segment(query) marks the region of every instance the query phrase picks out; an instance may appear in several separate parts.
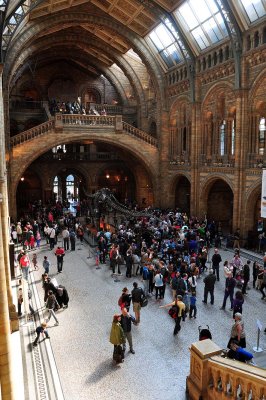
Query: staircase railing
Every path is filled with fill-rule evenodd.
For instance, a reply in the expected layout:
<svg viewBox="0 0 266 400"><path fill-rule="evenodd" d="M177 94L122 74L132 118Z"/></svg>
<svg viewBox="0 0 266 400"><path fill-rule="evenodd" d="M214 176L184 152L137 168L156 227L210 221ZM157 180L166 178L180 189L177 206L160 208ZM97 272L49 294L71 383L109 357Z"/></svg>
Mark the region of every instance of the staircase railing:
<svg viewBox="0 0 266 400"><path fill-rule="evenodd" d="M34 138L45 134L54 129L55 123L54 119L50 119L52 120L47 121L44 123L30 129L10 138L10 142L11 146L13 146L18 145Z"/></svg>
<svg viewBox="0 0 266 400"><path fill-rule="evenodd" d="M123 121L123 131L124 131L130 135L138 138L153 146L158 147L158 140L152 136L141 130Z"/></svg>
<svg viewBox="0 0 266 400"><path fill-rule="evenodd" d="M112 127L117 133L125 133L141 140L153 146L158 147L158 140L147 133L127 123L122 121L122 116L103 116L72 114L56 114L53 118L46 122L30 129L15 136L10 139L11 146L15 146L44 134L54 129L58 131L62 130L64 126L68 126L77 127L81 126L94 127Z"/></svg>

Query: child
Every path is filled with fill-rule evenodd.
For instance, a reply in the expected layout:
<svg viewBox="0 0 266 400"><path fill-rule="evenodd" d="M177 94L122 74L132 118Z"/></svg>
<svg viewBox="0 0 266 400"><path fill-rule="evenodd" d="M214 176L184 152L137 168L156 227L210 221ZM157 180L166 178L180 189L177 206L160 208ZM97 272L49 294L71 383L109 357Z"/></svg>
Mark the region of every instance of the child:
<svg viewBox="0 0 266 400"><path fill-rule="evenodd" d="M38 270L37 259L37 255L38 254L34 253L32 258L32 262L34 267L34 270Z"/></svg>
<svg viewBox="0 0 266 400"><path fill-rule="evenodd" d="M23 299L23 295L22 288L19 288L18 295L18 315L19 317L22 316L21 305L22 307Z"/></svg>
<svg viewBox="0 0 266 400"><path fill-rule="evenodd" d="M34 249L35 245L35 240L34 235L31 235L29 245L29 247L31 250Z"/></svg>
<svg viewBox="0 0 266 400"><path fill-rule="evenodd" d="M98 247L96 249L96 256L95 263L96 267L99 267L100 251Z"/></svg>
<svg viewBox="0 0 266 400"><path fill-rule="evenodd" d="M33 343L33 346L36 346L37 344L41 333L46 336L46 339L50 339L50 337L46 328L47 326L48 325L44 322L42 323L41 324L41 325L36 328L37 337L36 338Z"/></svg>
<svg viewBox="0 0 266 400"><path fill-rule="evenodd" d="M190 298L190 304L189 317L191 320L192 316L193 313L194 318L196 318L197 310L196 303L197 299L196 296L196 292L194 291L192 291Z"/></svg>
<svg viewBox="0 0 266 400"><path fill-rule="evenodd" d="M235 294L235 299L233 301L233 319L236 313L238 313L242 314L242 306L244 302L244 297L241 291L239 289Z"/></svg>
<svg viewBox="0 0 266 400"><path fill-rule="evenodd" d="M37 248L40 248L41 238L40 232L38 231L37 230L36 236L36 240Z"/></svg>

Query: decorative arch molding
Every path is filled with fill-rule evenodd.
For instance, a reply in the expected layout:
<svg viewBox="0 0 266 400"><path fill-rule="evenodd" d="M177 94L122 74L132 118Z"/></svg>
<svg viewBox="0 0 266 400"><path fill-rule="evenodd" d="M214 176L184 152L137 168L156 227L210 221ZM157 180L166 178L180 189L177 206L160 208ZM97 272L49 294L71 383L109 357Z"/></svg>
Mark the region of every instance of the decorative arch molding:
<svg viewBox="0 0 266 400"><path fill-rule="evenodd" d="M221 180L228 184L228 185L234 195L234 186L232 181L225 175L221 173L216 173L208 175L201 183L200 198L201 200L208 195L209 192L212 184L216 182L214 181Z"/></svg>
<svg viewBox="0 0 266 400"><path fill-rule="evenodd" d="M172 113L176 112L177 109L179 104L186 103L190 105L191 105L191 103L189 97L190 96L184 95L181 96L175 99L175 101L171 104L169 112L170 117L172 114Z"/></svg>
<svg viewBox="0 0 266 400"><path fill-rule="evenodd" d="M12 180L12 184L10 189L11 193L16 187L21 177L25 171L38 157L55 147L63 143L65 144L74 142L75 138L69 134L59 137L51 134L51 139L48 138L41 142L41 148L35 149L34 158L31 148L26 156L25 153L23 160L19 163L15 155L13 159L15 164L10 163L10 171ZM106 137L100 137L92 134L89 138L90 140L99 141L112 144L132 154L134 158L138 160L145 168L154 188L157 186L157 180L158 154L157 149L154 149L154 155L149 159L153 161L147 160L146 153L147 150L145 145L140 146L138 141L130 146L130 150L129 148L127 139L118 143L115 137L111 138ZM79 134L79 140L84 140L88 139L88 135ZM20 149L16 149L19 155Z"/></svg>
<svg viewBox="0 0 266 400"><path fill-rule="evenodd" d="M21 48L28 45L28 42L35 37L40 35L43 30L46 30L47 27L52 28L59 24L71 20L72 24L81 23L92 23L108 27L114 29L119 35L123 35L132 45L133 50L139 55L148 70L153 77L153 80L156 85L160 100L164 108L166 108L164 89L164 79L163 72L156 59L152 55L143 39L139 37L123 25L117 22L101 16L89 15L82 13L75 13L72 12L68 13L60 13L56 19L52 16L46 17L43 21L25 28L14 40L13 44L11 45L7 54L4 70L4 80L9 86L9 80L14 72L11 70L16 58L19 58Z"/></svg>
<svg viewBox="0 0 266 400"><path fill-rule="evenodd" d="M243 226L245 233L254 229L254 219L255 215L256 203L261 194L261 179L260 181L256 181L248 190L246 193L245 212L245 217Z"/></svg>
<svg viewBox="0 0 266 400"><path fill-rule="evenodd" d="M261 192L261 186L262 184L261 179L253 183L253 185L247 190L245 195L246 199L246 203L247 205L252 197L253 196L257 196L253 193L259 192L257 193Z"/></svg>
<svg viewBox="0 0 266 400"><path fill-rule="evenodd" d="M90 40L84 35L79 35L72 34L68 35L61 35L56 37L56 41L51 36L49 39L45 38L38 43L39 47L38 49L33 45L26 48L21 52L20 56L14 66L12 70L18 70L20 65L22 67L28 57L32 57L34 53L39 52L39 48L41 48L41 51L47 50L59 46L65 46L70 44L74 45L73 47L75 48L77 53L80 52L80 45L84 44L87 46L92 46L98 50L105 52L111 58L113 58L116 63L121 69L125 75L128 79L140 103L145 104L145 95L140 81L136 73L132 68L126 59L122 57L117 53L106 50L106 47L98 42L96 44ZM83 53L88 54L89 59L94 58L88 53L86 53L86 49L83 49ZM94 65L99 66L96 59Z"/></svg>
<svg viewBox="0 0 266 400"><path fill-rule="evenodd" d="M172 188L176 188L176 186L178 182L180 179L181 178L186 178L189 182L191 185L191 177L189 173L187 172L181 172L183 173L178 173L171 177L171 179L169 183L169 187Z"/></svg>
<svg viewBox="0 0 266 400"><path fill-rule="evenodd" d="M91 83L87 82L89 83L82 85L83 86L79 88L79 93L81 98L83 98L88 90L94 93L95 94L98 101L97 102L98 104L102 103L103 97L104 99L104 94L102 90L96 86L96 84Z"/></svg>
<svg viewBox="0 0 266 400"><path fill-rule="evenodd" d="M257 113L259 113L259 112L256 106L259 101L266 103L265 90L265 86L262 82L266 83L266 73L264 69L256 78L253 83L250 93L249 97L249 101L250 111Z"/></svg>
<svg viewBox="0 0 266 400"><path fill-rule="evenodd" d="M232 95L233 93L235 98L235 90L233 84L229 82L217 82L209 88L209 89L205 95L203 100L202 101L202 112L206 106L206 105L209 100L209 99L214 93L214 91L216 95L218 90L218 92L226 91L225 92L231 91Z"/></svg>

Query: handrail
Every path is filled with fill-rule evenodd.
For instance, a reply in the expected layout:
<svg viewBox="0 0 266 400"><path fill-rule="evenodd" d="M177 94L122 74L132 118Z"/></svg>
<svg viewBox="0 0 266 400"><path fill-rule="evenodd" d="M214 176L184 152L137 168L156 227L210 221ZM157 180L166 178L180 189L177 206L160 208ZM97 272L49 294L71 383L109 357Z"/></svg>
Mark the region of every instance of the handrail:
<svg viewBox="0 0 266 400"><path fill-rule="evenodd" d="M153 146L158 147L158 140L152 136L145 132L123 121L123 130L127 133L140 139Z"/></svg>
<svg viewBox="0 0 266 400"><path fill-rule="evenodd" d="M55 123L54 119L50 119L44 123L34 127L28 130L14 136L10 138L10 142L11 146L15 146L25 142L34 138L42 135L54 129L55 125Z"/></svg>
<svg viewBox="0 0 266 400"><path fill-rule="evenodd" d="M32 128L15 136L10 138L10 142L11 146L15 146L32 139L36 137L44 134L48 132L53 129L60 130L65 126L77 127L81 126L100 127L113 127L115 132L123 132L139 139L153 146L158 147L158 140L152 136L145 132L121 120L121 117L108 115L106 116L99 115L99 116L92 115L70 114L56 114L56 116L52 118L48 121L42 124Z"/></svg>
<svg viewBox="0 0 266 400"><path fill-rule="evenodd" d="M253 399L257 398L262 399L266 394L266 371L260 368L242 363L234 360L223 358L220 356L213 356L208 361L208 398L216 398L218 393L235 398ZM255 397L255 392L256 394L259 397Z"/></svg>
<svg viewBox="0 0 266 400"><path fill-rule="evenodd" d="M208 400L225 399L229 397L233 399L258 400L266 399L266 371L261 368L221 356L223 350L210 339L206 339L192 344L190 350L191 354L190 373L187 379L187 390L190 400L197 400L201 398Z"/></svg>
<svg viewBox="0 0 266 400"><path fill-rule="evenodd" d="M86 125L107 126L115 126L115 116L103 116L99 115L99 116L92 115L72 114L62 114L62 121L64 125Z"/></svg>

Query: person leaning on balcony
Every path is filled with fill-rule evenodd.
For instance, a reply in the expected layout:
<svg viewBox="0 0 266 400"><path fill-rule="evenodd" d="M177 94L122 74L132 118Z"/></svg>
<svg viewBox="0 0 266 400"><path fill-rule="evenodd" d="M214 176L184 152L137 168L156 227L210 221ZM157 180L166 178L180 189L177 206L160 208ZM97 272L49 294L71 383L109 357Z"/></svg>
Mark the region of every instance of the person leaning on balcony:
<svg viewBox="0 0 266 400"><path fill-rule="evenodd" d="M234 320L235 318L235 322L232 327L231 331L231 335L228 343L227 348L231 349L231 344L233 341L237 341L237 343L240 347L245 348L246 348L246 336L244 328L244 324L242 320L242 314L240 313L235 313Z"/></svg>

